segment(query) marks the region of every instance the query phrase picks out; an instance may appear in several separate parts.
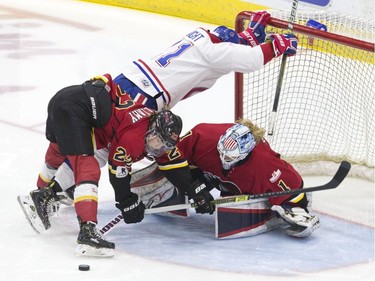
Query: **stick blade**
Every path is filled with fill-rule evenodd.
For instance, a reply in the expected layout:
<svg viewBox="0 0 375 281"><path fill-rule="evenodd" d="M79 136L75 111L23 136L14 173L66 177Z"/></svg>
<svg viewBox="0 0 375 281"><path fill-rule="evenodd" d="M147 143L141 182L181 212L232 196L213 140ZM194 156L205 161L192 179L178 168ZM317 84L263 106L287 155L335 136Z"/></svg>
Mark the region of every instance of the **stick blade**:
<svg viewBox="0 0 375 281"><path fill-rule="evenodd" d="M339 167L339 168L334 176L332 180L332 184L336 187L345 179L349 172L351 168L351 164L347 161L342 161Z"/></svg>
<svg viewBox="0 0 375 281"><path fill-rule="evenodd" d="M340 167L337 172L335 176L336 179L340 182L342 182L345 178L349 172L351 168L351 164L347 161L342 161L340 165Z"/></svg>

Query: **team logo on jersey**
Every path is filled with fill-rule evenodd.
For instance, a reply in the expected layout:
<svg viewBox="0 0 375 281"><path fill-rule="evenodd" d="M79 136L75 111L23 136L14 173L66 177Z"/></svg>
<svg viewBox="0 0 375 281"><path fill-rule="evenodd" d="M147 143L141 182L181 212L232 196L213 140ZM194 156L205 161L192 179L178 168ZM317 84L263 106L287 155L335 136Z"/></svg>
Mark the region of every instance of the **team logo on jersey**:
<svg viewBox="0 0 375 281"><path fill-rule="evenodd" d="M204 172L204 177L208 183L221 191L225 193L230 193L236 195L241 194L241 190L234 182L222 180L220 177L215 175L208 172Z"/></svg>
<svg viewBox="0 0 375 281"><path fill-rule="evenodd" d="M273 183L277 181L280 177L281 175L281 171L278 169L272 173L272 177L269 179L271 183Z"/></svg>
<svg viewBox="0 0 375 281"><path fill-rule="evenodd" d="M116 169L116 177L119 178L123 178L127 176L128 174L128 169L126 167L122 166L118 166Z"/></svg>
<svg viewBox="0 0 375 281"><path fill-rule="evenodd" d="M145 86L143 87L149 87L150 85L150 84L149 80L145 79L141 79L141 83Z"/></svg>

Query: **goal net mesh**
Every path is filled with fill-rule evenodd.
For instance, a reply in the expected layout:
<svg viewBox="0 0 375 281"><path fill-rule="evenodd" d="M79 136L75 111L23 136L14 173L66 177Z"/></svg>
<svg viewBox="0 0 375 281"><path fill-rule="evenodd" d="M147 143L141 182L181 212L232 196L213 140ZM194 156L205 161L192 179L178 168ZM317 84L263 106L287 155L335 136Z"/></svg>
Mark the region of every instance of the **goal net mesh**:
<svg viewBox="0 0 375 281"><path fill-rule="evenodd" d="M331 164L346 160L353 164L352 175L374 180L375 140L375 77L373 44L374 40L374 22L336 13L297 11L293 33L297 35L299 42L297 55L287 58L285 72L283 78L273 135L266 136L273 149L281 154L283 158L304 170L303 174L321 174L332 173ZM243 75L236 73L236 114L235 118L248 118L258 125L268 130L280 69L281 57L265 65L261 70ZM287 25L291 11L270 10L272 19L267 27L266 33L288 33ZM247 26L250 12L241 12L236 19L236 30L240 31ZM305 28L312 20L320 24L315 28ZM348 45L355 41L359 43L352 46ZM325 29L328 31L321 31L317 29ZM326 38L320 38L322 33Z"/></svg>

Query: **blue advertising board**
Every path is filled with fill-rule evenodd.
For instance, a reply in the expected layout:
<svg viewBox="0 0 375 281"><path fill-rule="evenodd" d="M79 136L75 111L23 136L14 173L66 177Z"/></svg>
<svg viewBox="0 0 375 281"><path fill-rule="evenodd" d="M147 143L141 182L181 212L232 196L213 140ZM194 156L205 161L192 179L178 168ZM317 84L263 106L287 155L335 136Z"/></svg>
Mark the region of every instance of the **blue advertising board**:
<svg viewBox="0 0 375 281"><path fill-rule="evenodd" d="M323 7L328 5L329 4L331 0L300 0L303 2L309 3L314 5L321 6Z"/></svg>

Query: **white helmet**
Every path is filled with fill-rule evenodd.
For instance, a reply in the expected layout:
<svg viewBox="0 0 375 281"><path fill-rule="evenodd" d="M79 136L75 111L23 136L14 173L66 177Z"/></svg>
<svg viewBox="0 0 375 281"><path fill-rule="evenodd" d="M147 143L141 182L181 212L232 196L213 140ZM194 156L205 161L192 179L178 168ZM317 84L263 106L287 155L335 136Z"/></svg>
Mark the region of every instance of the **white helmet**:
<svg viewBox="0 0 375 281"><path fill-rule="evenodd" d="M225 170L229 170L237 163L242 160L246 158L255 146L256 144L254 137L248 127L242 124L236 124L226 130L225 134L220 137L217 147L222 165Z"/></svg>

